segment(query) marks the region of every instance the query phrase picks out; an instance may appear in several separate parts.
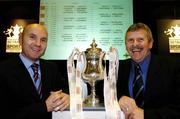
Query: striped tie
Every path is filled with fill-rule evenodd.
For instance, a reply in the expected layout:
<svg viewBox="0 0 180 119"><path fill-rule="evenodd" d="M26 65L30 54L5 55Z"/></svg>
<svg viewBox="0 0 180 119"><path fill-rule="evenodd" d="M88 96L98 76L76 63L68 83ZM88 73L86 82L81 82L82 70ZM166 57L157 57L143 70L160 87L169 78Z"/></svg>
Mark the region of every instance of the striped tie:
<svg viewBox="0 0 180 119"><path fill-rule="evenodd" d="M144 98L143 100L144 94L144 85L141 74L140 73L141 70L139 64L136 64L135 67L135 75L133 83L133 95L137 105L140 107L143 107L144 105Z"/></svg>
<svg viewBox="0 0 180 119"><path fill-rule="evenodd" d="M41 88L41 82L39 77L38 70L39 65L35 63L34 62L31 66L32 69L34 73L33 77L35 84L36 89L40 96L41 97L42 97Z"/></svg>

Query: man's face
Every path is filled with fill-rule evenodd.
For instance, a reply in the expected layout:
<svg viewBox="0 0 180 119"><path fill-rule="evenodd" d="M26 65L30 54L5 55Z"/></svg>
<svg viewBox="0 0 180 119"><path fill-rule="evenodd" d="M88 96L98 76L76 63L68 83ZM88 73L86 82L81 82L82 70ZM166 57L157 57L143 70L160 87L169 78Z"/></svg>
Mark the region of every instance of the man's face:
<svg viewBox="0 0 180 119"><path fill-rule="evenodd" d="M136 31L131 31L126 34L126 38L125 42L126 46L126 50L127 50L130 56L134 61L138 63L144 60L144 59L148 54L149 56L150 50L151 49L153 45L153 41L152 40L150 41L147 36L147 32L145 30L141 29Z"/></svg>
<svg viewBox="0 0 180 119"><path fill-rule="evenodd" d="M36 25L35 27L35 25L33 26L32 26L27 29L26 30L24 34L20 39L20 43L22 47L22 54L31 60L34 61L38 60L43 54L45 52L47 45L47 36L48 38L46 30L45 31L44 27Z"/></svg>

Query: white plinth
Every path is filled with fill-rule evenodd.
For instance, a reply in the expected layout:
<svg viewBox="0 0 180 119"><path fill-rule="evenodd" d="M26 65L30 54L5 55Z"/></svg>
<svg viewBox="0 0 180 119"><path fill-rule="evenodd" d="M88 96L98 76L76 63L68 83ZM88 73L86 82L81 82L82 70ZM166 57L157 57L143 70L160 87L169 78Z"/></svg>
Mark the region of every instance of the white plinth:
<svg viewBox="0 0 180 119"><path fill-rule="evenodd" d="M84 108L83 109L83 113L84 119L105 119L105 108L103 107L86 107ZM57 111L59 112L53 112L52 117L52 119L71 119L71 115L69 109L64 110L63 112Z"/></svg>

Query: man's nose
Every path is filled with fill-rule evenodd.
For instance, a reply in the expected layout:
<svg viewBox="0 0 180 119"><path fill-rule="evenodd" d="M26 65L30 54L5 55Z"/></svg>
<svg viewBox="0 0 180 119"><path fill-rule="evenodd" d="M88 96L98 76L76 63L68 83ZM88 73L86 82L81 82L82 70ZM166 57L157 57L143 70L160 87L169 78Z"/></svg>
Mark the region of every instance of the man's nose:
<svg viewBox="0 0 180 119"><path fill-rule="evenodd" d="M36 41L36 45L39 46L41 45L41 40L39 39L37 40Z"/></svg>

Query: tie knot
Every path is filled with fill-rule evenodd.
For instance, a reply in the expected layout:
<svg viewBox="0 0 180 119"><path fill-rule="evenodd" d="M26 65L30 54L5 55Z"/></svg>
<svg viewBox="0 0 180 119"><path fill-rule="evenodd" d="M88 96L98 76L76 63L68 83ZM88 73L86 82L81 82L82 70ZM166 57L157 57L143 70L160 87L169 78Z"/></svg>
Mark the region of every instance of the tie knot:
<svg viewBox="0 0 180 119"><path fill-rule="evenodd" d="M135 71L141 71L141 68L139 64L135 64Z"/></svg>
<svg viewBox="0 0 180 119"><path fill-rule="evenodd" d="M32 68L34 72L38 72L38 64L37 63L33 63L31 66L31 68Z"/></svg>
<svg viewBox="0 0 180 119"><path fill-rule="evenodd" d="M35 82L35 84L38 79L38 64L37 63L33 63L31 66L32 69L34 73L33 77Z"/></svg>

